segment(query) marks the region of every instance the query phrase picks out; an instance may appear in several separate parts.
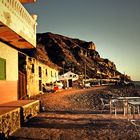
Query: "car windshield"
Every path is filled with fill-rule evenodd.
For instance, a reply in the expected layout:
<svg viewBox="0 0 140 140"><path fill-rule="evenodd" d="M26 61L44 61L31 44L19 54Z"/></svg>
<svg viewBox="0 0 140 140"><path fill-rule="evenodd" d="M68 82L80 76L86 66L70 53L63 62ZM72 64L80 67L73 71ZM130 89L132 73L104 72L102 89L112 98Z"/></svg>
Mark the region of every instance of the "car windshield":
<svg viewBox="0 0 140 140"><path fill-rule="evenodd" d="M46 86L52 86L54 84L48 83L47 82Z"/></svg>

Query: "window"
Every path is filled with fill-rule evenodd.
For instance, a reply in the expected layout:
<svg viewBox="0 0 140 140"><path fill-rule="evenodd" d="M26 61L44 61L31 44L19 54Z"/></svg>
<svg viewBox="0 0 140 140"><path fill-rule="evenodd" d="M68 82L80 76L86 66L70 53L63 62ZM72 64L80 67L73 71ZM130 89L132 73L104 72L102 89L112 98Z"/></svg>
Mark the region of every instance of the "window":
<svg viewBox="0 0 140 140"><path fill-rule="evenodd" d="M40 66L39 68L39 76L41 79L42 75L42 71Z"/></svg>
<svg viewBox="0 0 140 140"><path fill-rule="evenodd" d="M1 58L0 59L0 80L6 80L6 60Z"/></svg>
<svg viewBox="0 0 140 140"><path fill-rule="evenodd" d="M42 80L39 80L39 91L42 91Z"/></svg>
<svg viewBox="0 0 140 140"><path fill-rule="evenodd" d="M30 57L27 59L30 61L32 61L32 58Z"/></svg>
<svg viewBox="0 0 140 140"><path fill-rule="evenodd" d="M48 75L48 72L46 68L46 75Z"/></svg>
<svg viewBox="0 0 140 140"><path fill-rule="evenodd" d="M32 70L31 68L32 72L33 74L35 70L34 65L35 64L32 64Z"/></svg>

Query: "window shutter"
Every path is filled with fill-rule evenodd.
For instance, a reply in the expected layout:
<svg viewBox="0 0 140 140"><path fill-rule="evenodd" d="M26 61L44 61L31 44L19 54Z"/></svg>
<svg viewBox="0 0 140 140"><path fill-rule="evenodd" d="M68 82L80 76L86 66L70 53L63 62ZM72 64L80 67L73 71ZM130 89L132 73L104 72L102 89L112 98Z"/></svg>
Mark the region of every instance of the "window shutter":
<svg viewBox="0 0 140 140"><path fill-rule="evenodd" d="M6 80L6 60L1 58L0 59L0 80Z"/></svg>

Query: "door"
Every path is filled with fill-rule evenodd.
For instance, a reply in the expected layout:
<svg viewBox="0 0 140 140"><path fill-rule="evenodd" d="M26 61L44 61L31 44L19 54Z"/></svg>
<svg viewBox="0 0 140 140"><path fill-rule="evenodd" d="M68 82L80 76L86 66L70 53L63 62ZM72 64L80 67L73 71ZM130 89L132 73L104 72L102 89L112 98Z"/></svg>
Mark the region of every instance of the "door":
<svg viewBox="0 0 140 140"><path fill-rule="evenodd" d="M18 58L19 62L18 60L18 72L19 70L18 75L18 99L24 99L27 95L27 80L26 76L27 78L26 73L26 56L23 54L19 53Z"/></svg>
<svg viewBox="0 0 140 140"><path fill-rule="evenodd" d="M72 79L70 79L68 81L69 83L69 87L72 87Z"/></svg>
<svg viewBox="0 0 140 140"><path fill-rule="evenodd" d="M27 94L26 89L27 91L26 86L26 74L25 74L20 71L19 72L19 76L18 89L18 99L25 99L23 98L27 97Z"/></svg>

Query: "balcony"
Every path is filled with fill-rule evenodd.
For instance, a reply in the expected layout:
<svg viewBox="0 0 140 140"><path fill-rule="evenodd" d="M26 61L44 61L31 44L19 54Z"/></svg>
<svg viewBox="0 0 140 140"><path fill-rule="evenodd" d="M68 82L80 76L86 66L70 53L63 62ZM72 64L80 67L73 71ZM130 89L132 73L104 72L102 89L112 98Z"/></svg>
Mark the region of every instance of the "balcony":
<svg viewBox="0 0 140 140"><path fill-rule="evenodd" d="M27 0L0 0L0 40L12 45L16 48L21 49L32 48L36 47L36 24L37 26L36 19L36 15L31 16L26 10L20 2L27 2ZM34 0L30 0L28 1L32 1Z"/></svg>
<svg viewBox="0 0 140 140"><path fill-rule="evenodd" d="M36 2L36 0L18 0L22 3L25 3Z"/></svg>

